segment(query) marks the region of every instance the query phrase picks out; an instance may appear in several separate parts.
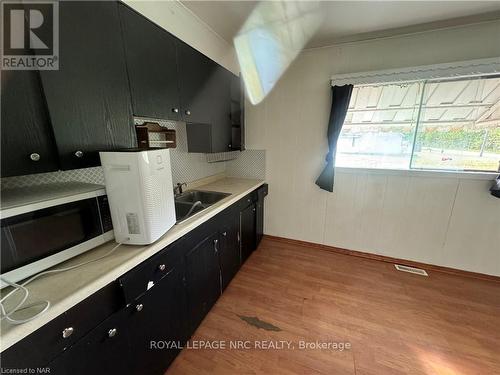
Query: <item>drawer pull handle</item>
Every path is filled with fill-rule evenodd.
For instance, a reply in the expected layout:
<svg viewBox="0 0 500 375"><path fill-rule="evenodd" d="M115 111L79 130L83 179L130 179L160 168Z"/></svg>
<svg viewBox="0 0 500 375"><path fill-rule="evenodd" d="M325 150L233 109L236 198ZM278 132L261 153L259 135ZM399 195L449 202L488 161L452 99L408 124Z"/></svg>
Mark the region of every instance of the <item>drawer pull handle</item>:
<svg viewBox="0 0 500 375"><path fill-rule="evenodd" d="M164 264L160 264L158 267L160 271L165 271L166 267L166 265Z"/></svg>
<svg viewBox="0 0 500 375"><path fill-rule="evenodd" d="M136 307L136 311L137 311L139 312L143 310L143 304L137 304Z"/></svg>
<svg viewBox="0 0 500 375"><path fill-rule="evenodd" d="M70 337L73 333L74 332L74 328L72 327L67 327L69 328L65 328L62 332L62 337L66 339L66 338Z"/></svg>
<svg viewBox="0 0 500 375"><path fill-rule="evenodd" d="M30 157L31 160L36 162L40 160L41 156L40 158L40 154L36 153L32 153L31 152Z"/></svg>
<svg viewBox="0 0 500 375"><path fill-rule="evenodd" d="M218 251L218 239L216 239L213 241L214 245L214 251L217 255Z"/></svg>
<svg viewBox="0 0 500 375"><path fill-rule="evenodd" d="M116 336L117 332L117 329L115 328L113 328L109 330L108 333L108 337L112 338L112 337Z"/></svg>

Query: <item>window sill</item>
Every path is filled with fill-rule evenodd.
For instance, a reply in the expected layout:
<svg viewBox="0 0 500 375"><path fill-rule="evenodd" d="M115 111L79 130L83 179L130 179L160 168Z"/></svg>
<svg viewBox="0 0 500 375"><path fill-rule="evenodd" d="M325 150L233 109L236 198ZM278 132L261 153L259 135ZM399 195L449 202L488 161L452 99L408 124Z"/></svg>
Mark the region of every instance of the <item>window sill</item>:
<svg viewBox="0 0 500 375"><path fill-rule="evenodd" d="M335 169L336 173L357 174L389 175L418 177L437 178L450 178L461 179L484 180L493 180L500 174L496 172L470 172L429 170L412 170L386 169L364 168L336 167Z"/></svg>

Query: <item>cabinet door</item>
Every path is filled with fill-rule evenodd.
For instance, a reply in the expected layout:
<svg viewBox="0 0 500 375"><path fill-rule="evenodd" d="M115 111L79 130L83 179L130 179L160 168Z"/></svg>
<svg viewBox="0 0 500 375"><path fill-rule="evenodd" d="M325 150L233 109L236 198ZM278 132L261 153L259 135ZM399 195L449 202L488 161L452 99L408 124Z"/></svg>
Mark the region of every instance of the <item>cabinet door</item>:
<svg viewBox="0 0 500 375"><path fill-rule="evenodd" d="M44 71L40 72L59 153L62 169L71 169L100 165L98 151L136 146L136 138L132 120L130 97L118 12L118 3L110 1L65 1L59 3L60 67L58 71Z"/></svg>
<svg viewBox="0 0 500 375"><path fill-rule="evenodd" d="M164 119L179 120L179 98L177 64L176 47L176 40L173 36L130 8L123 4L119 4L119 8L122 25L126 59L132 99L133 111L134 115Z"/></svg>
<svg viewBox="0 0 500 375"><path fill-rule="evenodd" d="M133 364L131 373L139 375L146 374L150 375L163 374L187 340L186 298L183 279L184 271L179 263L163 278L154 285L148 292L131 304L128 324L131 336L133 359Z"/></svg>
<svg viewBox="0 0 500 375"><path fill-rule="evenodd" d="M254 250L256 245L256 204L252 204L240 212L240 227L241 245L241 249L242 263L245 262Z"/></svg>
<svg viewBox="0 0 500 375"><path fill-rule="evenodd" d="M58 169L57 151L50 125L50 120L46 108L40 81L39 73L35 71L20 71L4 70L1 74L1 171L2 177L54 171Z"/></svg>
<svg viewBox="0 0 500 375"><path fill-rule="evenodd" d="M221 66L217 66L214 74L213 85L211 88L211 97L213 103L211 107L212 141L212 152L228 152L231 148L231 102L230 95L231 81L233 74Z"/></svg>
<svg viewBox="0 0 500 375"><path fill-rule="evenodd" d="M222 228L220 234L220 249L219 256L222 279L222 289L224 290L238 271L241 263L241 258L239 236L239 216L236 212L236 215L232 215L225 218L225 224Z"/></svg>
<svg viewBox="0 0 500 375"><path fill-rule="evenodd" d="M186 255L186 287L188 302L188 306L190 325L190 334L194 332L210 309L215 303L221 292L221 282L218 256L219 242L219 233L214 233L203 240L191 249Z"/></svg>
<svg viewBox="0 0 500 375"><path fill-rule="evenodd" d="M83 375L94 374L118 375L129 374L131 365L130 358L133 353L130 349L130 338L128 332L129 328L126 317L128 311L122 310L109 318L99 325L86 336L56 359L48 366L51 370L51 374Z"/></svg>
<svg viewBox="0 0 500 375"><path fill-rule="evenodd" d="M182 115L182 119L187 122L196 123L200 123L209 125L211 122L211 107L212 103L211 92L211 88L214 83L217 64L193 48L181 41L177 41L178 51L179 80Z"/></svg>
<svg viewBox="0 0 500 375"><path fill-rule="evenodd" d="M245 150L245 134L244 127L245 129L244 116L245 95L243 81L240 77L233 75L231 79L231 96L230 94L231 102L231 124L232 128L231 135L231 149L236 150Z"/></svg>
<svg viewBox="0 0 500 375"><path fill-rule="evenodd" d="M255 214L256 226L255 238L256 244L255 242L255 247L256 249L259 245L261 241L263 236L264 218L264 199L259 196L259 198L257 202L256 203L256 210Z"/></svg>

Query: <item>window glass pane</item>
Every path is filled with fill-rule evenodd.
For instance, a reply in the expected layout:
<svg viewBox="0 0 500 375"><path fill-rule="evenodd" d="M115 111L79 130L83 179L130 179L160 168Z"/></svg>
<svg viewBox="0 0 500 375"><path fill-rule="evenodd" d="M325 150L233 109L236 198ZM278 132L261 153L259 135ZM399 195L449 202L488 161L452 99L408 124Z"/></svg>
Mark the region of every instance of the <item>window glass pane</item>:
<svg viewBox="0 0 500 375"><path fill-rule="evenodd" d="M337 145L336 166L347 167L398 169L409 169L412 147L423 83L416 82L401 84L390 84L374 86L358 86L354 87L347 115Z"/></svg>
<svg viewBox="0 0 500 375"><path fill-rule="evenodd" d="M500 162L500 78L481 78L453 80L426 83L424 88L423 101L416 139L414 154L411 165L412 168L453 170L464 171L498 171Z"/></svg>

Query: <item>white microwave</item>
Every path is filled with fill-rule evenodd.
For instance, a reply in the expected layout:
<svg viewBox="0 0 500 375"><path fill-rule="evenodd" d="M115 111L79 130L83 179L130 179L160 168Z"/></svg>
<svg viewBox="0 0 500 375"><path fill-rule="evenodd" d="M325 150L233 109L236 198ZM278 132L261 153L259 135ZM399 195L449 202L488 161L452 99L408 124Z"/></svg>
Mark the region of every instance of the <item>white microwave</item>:
<svg viewBox="0 0 500 375"><path fill-rule="evenodd" d="M100 245L114 238L110 211L104 186L71 182L67 183L50 184L32 187L2 191L1 202L1 277L10 282L17 282ZM2 282L1 287L7 286Z"/></svg>

